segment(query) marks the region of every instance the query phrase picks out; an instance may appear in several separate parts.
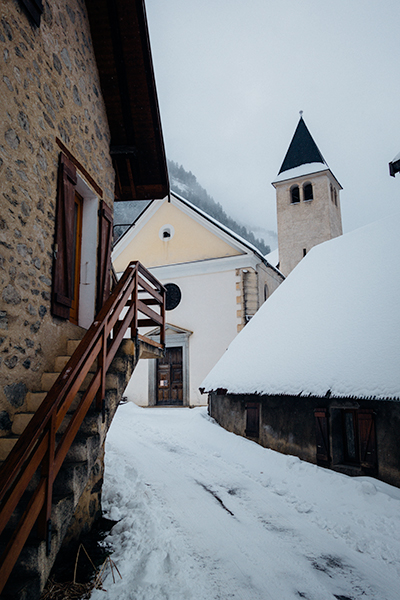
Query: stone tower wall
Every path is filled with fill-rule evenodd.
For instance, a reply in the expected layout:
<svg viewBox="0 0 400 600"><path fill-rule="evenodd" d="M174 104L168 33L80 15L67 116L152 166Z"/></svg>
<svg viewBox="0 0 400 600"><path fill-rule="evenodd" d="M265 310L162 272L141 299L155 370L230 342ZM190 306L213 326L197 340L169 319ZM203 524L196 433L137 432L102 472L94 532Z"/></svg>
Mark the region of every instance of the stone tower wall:
<svg viewBox="0 0 400 600"><path fill-rule="evenodd" d="M103 198L112 208L114 193L114 172L109 152L110 136L91 39L89 25L84 2L79 0L44 0L44 11L39 28L32 26L17 0L0 0L0 100L2 117L0 123L0 294L0 436L9 432L14 413L22 408L28 391L37 388L42 373L53 365L55 356L63 352L63 346L74 325L51 316L50 306L58 165L60 150L55 138L60 140L86 170L103 192Z"/></svg>
<svg viewBox="0 0 400 600"><path fill-rule="evenodd" d="M286 277L304 256L304 249L307 253L314 246L342 234L339 194L340 186L329 170L311 175L304 176L275 183L277 198L278 240L279 250L279 269ZM309 182L313 185L313 200L304 201L303 185ZM298 185L300 189L300 202L292 204L290 191L293 185ZM335 186L337 205L331 197L330 185Z"/></svg>

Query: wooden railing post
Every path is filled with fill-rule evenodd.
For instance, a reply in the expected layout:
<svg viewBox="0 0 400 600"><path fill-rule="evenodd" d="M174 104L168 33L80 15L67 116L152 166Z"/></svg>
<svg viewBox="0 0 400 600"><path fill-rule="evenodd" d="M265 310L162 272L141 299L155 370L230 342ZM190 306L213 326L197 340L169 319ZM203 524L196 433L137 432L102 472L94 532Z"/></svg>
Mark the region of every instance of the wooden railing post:
<svg viewBox="0 0 400 600"><path fill-rule="evenodd" d="M138 281L139 277L139 273L138 264L136 264L135 271L135 280L134 289L132 295L132 301L134 305L134 314L133 318L131 322L131 339L136 341L138 330L138 291L139 283Z"/></svg>
<svg viewBox="0 0 400 600"><path fill-rule="evenodd" d="M160 331L160 342L164 347L165 343L165 317L166 297L166 292L165 288L163 288L162 293L163 298L163 302L161 308L162 326L161 324Z"/></svg>
<svg viewBox="0 0 400 600"><path fill-rule="evenodd" d="M56 411L53 410L48 426L48 431L49 435L48 442L48 446L44 461L42 473L42 479L45 478L45 497L44 504L38 519L38 533L40 537L46 541L46 554L49 555L51 550L51 519L52 499L54 476L55 439L56 437Z"/></svg>
<svg viewBox="0 0 400 600"><path fill-rule="evenodd" d="M101 375L101 380L99 388L96 397L96 406L97 410L102 412L102 422L105 423L105 397L106 391L107 349L107 334L106 325L104 325L103 330L101 335L102 341L101 349L98 356L98 367L100 370Z"/></svg>

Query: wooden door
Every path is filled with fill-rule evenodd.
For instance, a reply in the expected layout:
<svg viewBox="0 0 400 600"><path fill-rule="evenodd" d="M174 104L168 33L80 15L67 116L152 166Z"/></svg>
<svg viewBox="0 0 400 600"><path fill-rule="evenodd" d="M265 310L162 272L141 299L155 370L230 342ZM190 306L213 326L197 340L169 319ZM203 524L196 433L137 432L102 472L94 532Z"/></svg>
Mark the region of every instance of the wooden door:
<svg viewBox="0 0 400 600"><path fill-rule="evenodd" d="M70 313L70 321L75 324L78 324L79 302L80 273L81 271L81 254L82 232L82 221L83 199L79 194L75 193L74 212L73 235L74 242L73 247L73 271L72 275L73 295Z"/></svg>
<svg viewBox="0 0 400 600"><path fill-rule="evenodd" d="M259 437L260 419L260 402L247 402L246 405L246 431L245 429L246 436L257 438Z"/></svg>
<svg viewBox="0 0 400 600"><path fill-rule="evenodd" d="M166 349L165 357L157 360L157 396L156 401L157 405L183 405L183 375L182 352L182 347L172 347Z"/></svg>

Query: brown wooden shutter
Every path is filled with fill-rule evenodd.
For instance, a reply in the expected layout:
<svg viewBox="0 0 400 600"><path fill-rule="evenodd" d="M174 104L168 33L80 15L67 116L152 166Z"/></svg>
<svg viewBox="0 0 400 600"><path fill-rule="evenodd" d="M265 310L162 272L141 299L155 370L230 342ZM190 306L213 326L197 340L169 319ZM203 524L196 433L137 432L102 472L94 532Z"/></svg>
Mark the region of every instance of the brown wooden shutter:
<svg viewBox="0 0 400 600"><path fill-rule="evenodd" d="M245 432L247 436L252 437L259 438L260 414L260 402L246 402L246 428Z"/></svg>
<svg viewBox="0 0 400 600"><path fill-rule="evenodd" d="M98 280L97 299L97 312L100 310L104 303L108 298L110 294L111 282L111 276L110 272L111 268L111 256L113 225L113 216L112 211L104 201L101 201L100 208L99 244L98 249Z"/></svg>
<svg viewBox="0 0 400 600"><path fill-rule="evenodd" d="M366 410L358 410L359 445L360 449L360 461L362 466L368 468L372 468L376 466L377 459L376 452L376 445L375 424L373 411L365 409Z"/></svg>
<svg viewBox="0 0 400 600"><path fill-rule="evenodd" d="M43 12L43 4L42 0L19 0L25 11L28 16L34 24L38 27L40 26L40 19Z"/></svg>
<svg viewBox="0 0 400 600"><path fill-rule="evenodd" d="M316 431L316 441L317 451L316 456L317 460L317 464L326 465L330 463L329 442L328 416L328 412L326 408L319 408L314 410L315 417Z"/></svg>
<svg viewBox="0 0 400 600"><path fill-rule="evenodd" d="M52 286L52 314L68 320L73 297L73 285L74 229L75 193L75 187L77 182L75 166L65 155L61 153L59 166L55 232Z"/></svg>

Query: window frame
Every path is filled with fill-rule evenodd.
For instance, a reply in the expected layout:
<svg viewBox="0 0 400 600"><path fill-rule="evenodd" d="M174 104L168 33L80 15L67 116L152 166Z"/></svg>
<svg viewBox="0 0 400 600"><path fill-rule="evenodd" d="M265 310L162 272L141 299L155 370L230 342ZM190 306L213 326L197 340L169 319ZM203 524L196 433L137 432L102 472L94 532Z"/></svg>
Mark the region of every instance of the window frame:
<svg viewBox="0 0 400 600"><path fill-rule="evenodd" d="M314 198L313 193L313 186L311 182L307 181L302 185L303 197L303 201L305 202L309 202L313 201ZM309 198L306 197L306 188L310 189L311 191L311 197Z"/></svg>
<svg viewBox="0 0 400 600"><path fill-rule="evenodd" d="M300 188L298 184L295 184L291 186L290 191L290 203L293 204L299 204L300 202ZM298 199L294 199L294 193L296 189L298 194Z"/></svg>

